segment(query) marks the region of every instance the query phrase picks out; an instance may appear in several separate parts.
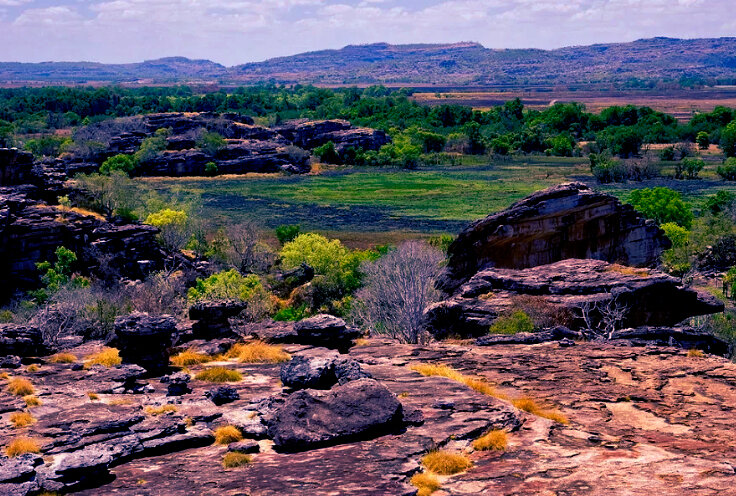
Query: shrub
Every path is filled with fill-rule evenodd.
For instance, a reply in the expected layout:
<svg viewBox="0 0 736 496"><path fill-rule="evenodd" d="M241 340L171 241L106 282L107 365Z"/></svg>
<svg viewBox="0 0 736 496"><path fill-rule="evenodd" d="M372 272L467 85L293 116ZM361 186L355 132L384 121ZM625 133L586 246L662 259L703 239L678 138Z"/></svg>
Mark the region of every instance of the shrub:
<svg viewBox="0 0 736 496"><path fill-rule="evenodd" d="M341 160L339 155L336 150L334 142L328 140L328 142L318 147L313 150L314 155L323 163L334 164L340 164Z"/></svg>
<svg viewBox="0 0 736 496"><path fill-rule="evenodd" d="M693 215L690 209L682 200L680 193L669 188L663 187L654 187L635 190L630 193L629 201L633 206L646 217L654 220L661 224L672 222L685 228L690 228L693 219Z"/></svg>
<svg viewBox="0 0 736 496"><path fill-rule="evenodd" d="M190 350L186 350L170 358L171 365L181 368L204 363L212 361L212 357L206 354L200 353Z"/></svg>
<svg viewBox="0 0 736 496"><path fill-rule="evenodd" d="M59 363L66 364L73 363L77 361L77 357L70 353L59 353L52 356L49 360L52 363Z"/></svg>
<svg viewBox="0 0 736 496"><path fill-rule="evenodd" d="M149 406L144 409L145 413L152 416L158 416L170 413L174 413L178 411L177 405L167 404L156 407Z"/></svg>
<svg viewBox="0 0 736 496"><path fill-rule="evenodd" d="M243 363L281 363L290 360L290 355L283 350L281 346L268 344L261 341L253 341L251 342L235 344L226 355L229 358L236 358Z"/></svg>
<svg viewBox="0 0 736 496"><path fill-rule="evenodd" d="M490 327L489 334L498 334L511 335L523 332L532 332L536 329L534 323L530 317L523 310L517 310L508 315L503 315L498 317Z"/></svg>
<svg viewBox="0 0 736 496"><path fill-rule="evenodd" d="M440 475L453 475L464 471L472 467L472 463L468 457L460 453L454 453L447 451L441 451L433 451L422 457L422 463L427 470Z"/></svg>
<svg viewBox="0 0 736 496"><path fill-rule="evenodd" d="M721 132L720 141L720 146L724 154L728 157L736 157L736 119L727 125Z"/></svg>
<svg viewBox="0 0 736 496"><path fill-rule="evenodd" d="M308 306L305 303L297 307L287 307L282 309L275 313L272 317L274 321L298 321L303 319L309 316Z"/></svg>
<svg viewBox="0 0 736 496"><path fill-rule="evenodd" d="M39 158L44 156L49 157L57 157L64 147L72 142L70 139L62 136L44 136L39 138L34 138L27 140L24 146L24 149L31 152L35 156Z"/></svg>
<svg viewBox="0 0 736 496"><path fill-rule="evenodd" d="M72 269L77 261L77 255L72 251L60 245L55 251L56 261L53 265L48 261L36 263L36 267L41 273L41 280L44 286L43 288L30 293L38 301L42 303L46 301L51 295L57 292L64 286L71 285L79 287L88 285L88 280L81 278L72 278Z"/></svg>
<svg viewBox="0 0 736 496"><path fill-rule="evenodd" d="M723 166L719 166L717 169L717 174L725 180L732 181L736 181L736 158L730 158L726 160Z"/></svg>
<svg viewBox="0 0 736 496"><path fill-rule="evenodd" d="M135 161L139 164L143 164L154 159L162 152L166 150L167 144L166 138L171 132L167 129L158 129L153 136L150 137L143 140L139 149L134 156Z"/></svg>
<svg viewBox="0 0 736 496"><path fill-rule="evenodd" d="M402 244L376 261L363 263L361 269L364 274L364 287L356 293L353 314L355 321L361 324L373 334L386 335L407 343L421 342L424 329L424 311L427 306L439 300L440 295L433 285L440 270L440 263L444 258L441 252L421 242L411 241Z"/></svg>
<svg viewBox="0 0 736 496"><path fill-rule="evenodd" d="M219 171L219 169L216 163L211 161L205 164L205 169L204 171L206 176L208 176L212 177L217 175Z"/></svg>
<svg viewBox="0 0 736 496"><path fill-rule="evenodd" d="M702 159L686 158L675 164L675 179L681 179L685 178L690 179L696 179L699 173L705 166L705 163Z"/></svg>
<svg viewBox="0 0 736 496"><path fill-rule="evenodd" d="M508 442L508 437L506 431L500 430L493 430L475 440L472 444L473 448L478 451L482 451L495 450L502 451L506 449Z"/></svg>
<svg viewBox="0 0 736 496"><path fill-rule="evenodd" d="M6 447L5 451L7 456L10 458L16 457L28 453L40 453L41 449L40 445L37 440L25 437L20 437L12 440Z"/></svg>
<svg viewBox="0 0 736 496"><path fill-rule="evenodd" d="M441 234L441 235L429 237L427 241L429 245L441 251L442 253L447 254L450 244L455 240L454 236L447 234Z"/></svg>
<svg viewBox="0 0 736 496"><path fill-rule="evenodd" d="M628 179L625 168L620 161L613 159L610 155L604 154L599 154L591 153L589 157L591 172L599 183L606 184L616 182L622 182Z"/></svg>
<svg viewBox="0 0 736 496"><path fill-rule="evenodd" d="M659 156L662 161L674 161L676 158L676 154L674 146L670 146L665 148L660 151Z"/></svg>
<svg viewBox="0 0 736 496"><path fill-rule="evenodd" d="M528 315L534 324L535 328L540 329L550 328L558 326L570 326L576 317L572 311L566 308L550 303L544 296L538 295L516 295L511 298L514 308L522 311Z"/></svg>
<svg viewBox="0 0 736 496"><path fill-rule="evenodd" d="M697 144L699 149L703 150L707 150L710 145L710 138L708 133L704 131L699 131L696 136L696 140L695 140Z"/></svg>
<svg viewBox="0 0 736 496"><path fill-rule="evenodd" d="M548 419L558 423L565 424L569 423L567 417L558 410L544 408L540 406L532 399L527 397L512 400L514 407L540 417Z"/></svg>
<svg viewBox="0 0 736 496"><path fill-rule="evenodd" d="M731 210L736 202L736 194L725 190L719 190L716 194L708 197L705 203L705 207L714 215Z"/></svg>
<svg viewBox="0 0 736 496"><path fill-rule="evenodd" d="M183 210L175 210L170 208L166 208L155 213L149 214L144 223L157 227L161 230L159 235L163 245L170 250L177 251L182 248L190 237L191 233L187 228L189 217Z"/></svg>
<svg viewBox="0 0 736 496"><path fill-rule="evenodd" d="M232 382L240 382L243 378L242 374L238 371L219 366L215 367L208 368L196 374L195 379L207 382L219 383Z"/></svg>
<svg viewBox="0 0 736 496"><path fill-rule="evenodd" d="M223 467L227 469L232 468L237 468L251 464L253 460L251 455L250 455L235 451L226 453L223 457L222 463Z"/></svg>
<svg viewBox="0 0 736 496"><path fill-rule="evenodd" d="M89 368L95 365L101 365L105 367L114 367L121 364L122 360L117 349L113 348L105 348L97 353L87 356L85 360L85 368Z"/></svg>
<svg viewBox="0 0 736 496"><path fill-rule="evenodd" d="M237 427L230 425L226 425L217 428L214 432L215 438L215 442L218 444L223 444L225 445L240 441L244 438L241 432Z"/></svg>
<svg viewBox="0 0 736 496"><path fill-rule="evenodd" d="M300 225L281 225L275 228L275 233L277 238L279 242L282 246L294 240L300 233L301 228Z"/></svg>
<svg viewBox="0 0 736 496"><path fill-rule="evenodd" d="M16 412L11 414L9 420L14 428L23 428L28 426L32 424L36 421L29 412Z"/></svg>
<svg viewBox="0 0 736 496"><path fill-rule="evenodd" d="M104 161L99 170L100 174L109 175L115 171L129 175L136 169L137 163L132 155L118 154Z"/></svg>
<svg viewBox="0 0 736 496"><path fill-rule="evenodd" d="M245 316L253 321L264 317L270 313L273 306L270 296L259 277L253 274L246 276L241 275L236 269L226 271L215 274L205 279L197 279L194 287L188 289L188 299L190 303L207 300L232 299L247 302L247 307L245 311Z"/></svg>
<svg viewBox="0 0 736 496"><path fill-rule="evenodd" d="M418 489L417 496L428 496L441 488L441 484L437 477L430 473L417 473L410 479L410 483Z"/></svg>
<svg viewBox="0 0 736 496"><path fill-rule="evenodd" d="M196 146L205 153L211 156L216 155L218 151L226 147L226 141L221 135L215 132L202 132L196 142Z"/></svg>
<svg viewBox="0 0 736 496"><path fill-rule="evenodd" d="M661 227L667 237L672 243L673 248L681 247L686 245L689 239L690 233L688 230L672 222L662 224Z"/></svg>
<svg viewBox="0 0 736 496"><path fill-rule="evenodd" d="M34 394L35 390L31 382L24 378L11 378L7 386L8 392L13 395L18 396L25 396Z"/></svg>

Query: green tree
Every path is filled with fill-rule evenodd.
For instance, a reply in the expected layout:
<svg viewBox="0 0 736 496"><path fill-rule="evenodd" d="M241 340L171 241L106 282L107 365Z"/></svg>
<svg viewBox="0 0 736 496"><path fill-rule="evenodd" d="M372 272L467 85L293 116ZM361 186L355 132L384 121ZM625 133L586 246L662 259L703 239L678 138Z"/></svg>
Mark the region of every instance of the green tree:
<svg viewBox="0 0 736 496"><path fill-rule="evenodd" d="M109 175L114 171L119 171L129 176L136 168L137 164L133 156L122 154L118 154L104 161L100 168L100 174Z"/></svg>
<svg viewBox="0 0 736 496"><path fill-rule="evenodd" d="M730 123L721 131L720 146L727 158L728 157L736 157L736 119Z"/></svg>
<svg viewBox="0 0 736 496"><path fill-rule="evenodd" d="M215 132L203 132L197 140L196 145L197 147L210 156L214 156L222 149L226 147L226 141L221 135Z"/></svg>
<svg viewBox="0 0 736 496"><path fill-rule="evenodd" d="M160 228L160 238L163 245L170 250L174 251L179 250L184 246L189 239L191 234L188 228L189 217L185 211L181 210L175 210L170 208L166 208L158 212L149 214L144 223Z"/></svg>
<svg viewBox="0 0 736 496"><path fill-rule="evenodd" d="M155 131L154 136L146 138L142 143L139 150L134 155L135 159L138 164L142 164L154 159L163 151L167 148L167 138L171 132L169 129L162 128Z"/></svg>
<svg viewBox="0 0 736 496"><path fill-rule="evenodd" d="M280 225L275 229L275 233L277 238L279 242L282 246L289 242L293 241L300 233L301 228L300 225Z"/></svg>
<svg viewBox="0 0 736 496"><path fill-rule="evenodd" d="M629 203L646 217L654 220L661 224L672 222L684 228L689 229L692 223L693 217L692 211L684 202L681 197L680 193L669 188L663 187L656 187L633 190L629 198Z"/></svg>
<svg viewBox="0 0 736 496"><path fill-rule="evenodd" d="M731 157L726 160L723 166L719 166L717 169L717 174L721 176L724 179L730 181L736 181L736 157Z"/></svg>
<svg viewBox="0 0 736 496"><path fill-rule="evenodd" d="M689 241L690 232L686 229L673 222L663 223L661 227L667 237L671 241L674 248L678 248L684 246Z"/></svg>
<svg viewBox="0 0 736 496"><path fill-rule="evenodd" d="M708 133L704 131L699 131L696 136L696 142L700 150L707 150L710 145L710 138Z"/></svg>
<svg viewBox="0 0 736 496"><path fill-rule="evenodd" d="M328 142L318 147L313 150L314 155L323 163L334 164L340 164L341 160L339 155L336 150L334 142L328 140Z"/></svg>
<svg viewBox="0 0 736 496"><path fill-rule="evenodd" d="M732 192L724 190L719 190L716 194L708 197L705 203L706 208L714 215L730 210L736 201L736 195Z"/></svg>

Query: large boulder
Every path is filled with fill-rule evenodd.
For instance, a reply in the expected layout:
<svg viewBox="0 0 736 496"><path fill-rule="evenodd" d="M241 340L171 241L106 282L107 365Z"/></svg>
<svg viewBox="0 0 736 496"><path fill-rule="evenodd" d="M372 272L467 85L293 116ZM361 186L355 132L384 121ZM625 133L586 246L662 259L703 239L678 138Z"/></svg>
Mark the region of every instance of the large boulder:
<svg viewBox="0 0 736 496"><path fill-rule="evenodd" d="M360 337L362 333L359 329L347 326L344 320L340 318L326 314L319 314L312 317L297 322L294 326L294 330L296 334L296 343L320 346L333 349L344 350L348 349L352 344L354 340Z"/></svg>
<svg viewBox="0 0 736 496"><path fill-rule="evenodd" d="M0 356L38 357L44 355L47 351L41 331L35 327L8 323L6 324L0 324Z"/></svg>
<svg viewBox="0 0 736 496"><path fill-rule="evenodd" d="M119 317L115 320L115 343L119 350L123 363L139 365L151 374L165 372L169 367L169 349L172 344L173 337L176 332L176 320L173 316L167 315L153 316L146 313L136 312L127 316Z"/></svg>
<svg viewBox="0 0 736 496"><path fill-rule="evenodd" d="M487 267L522 269L551 263L570 258L603 260L638 267L655 265L662 251L670 247L670 242L655 223L646 220L629 205L623 204L613 196L592 190L582 183L571 183L557 186L535 193L506 210L477 221L468 226L449 247L447 268L438 281L438 287L448 293L452 293L480 270Z"/></svg>
<svg viewBox="0 0 736 496"><path fill-rule="evenodd" d="M303 390L290 395L271 421L268 432L278 449L284 451L300 451L372 437L396 431L401 428L403 421L403 412L401 403L386 387L371 379L361 379L336 387L329 391Z"/></svg>
<svg viewBox="0 0 736 496"><path fill-rule="evenodd" d="M296 355L289 361L282 365L280 372L281 381L283 385L296 390L305 389L329 389L336 384L345 384L350 381L372 377L369 373L363 371L359 363L350 358L344 357L335 352L317 348L312 353L306 352L301 355Z"/></svg>
<svg viewBox="0 0 736 496"><path fill-rule="evenodd" d="M429 307L425 313L430 332L438 338L449 335L478 336L485 334L498 317L515 309L565 316L567 321L558 323L579 329L599 324L605 311L617 307L623 312L619 327L672 326L689 317L723 311L724 304L711 295L682 285L678 279L652 269L637 269L597 260L570 259L546 265L519 270L499 268L488 268L477 273L450 298Z"/></svg>
<svg viewBox="0 0 736 496"><path fill-rule="evenodd" d="M213 300L211 301L204 301L196 303L189 308L189 318L195 322L192 327L192 339L209 339L238 338L237 334L232 331L229 319L238 316L241 312L247 308L247 302L234 300Z"/></svg>

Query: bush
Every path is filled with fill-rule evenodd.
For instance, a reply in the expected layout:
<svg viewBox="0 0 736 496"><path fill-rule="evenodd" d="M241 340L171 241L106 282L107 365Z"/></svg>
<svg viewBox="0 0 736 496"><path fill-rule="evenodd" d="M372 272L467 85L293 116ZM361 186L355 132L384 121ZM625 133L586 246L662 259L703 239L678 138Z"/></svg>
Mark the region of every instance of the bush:
<svg viewBox="0 0 736 496"><path fill-rule="evenodd" d="M279 242L282 246L287 243L292 241L299 235L301 230L300 225L281 225L275 228L275 233L277 238Z"/></svg>
<svg viewBox="0 0 736 496"><path fill-rule="evenodd" d="M725 190L720 190L714 195L710 196L706 199L705 206L710 212L711 214L716 215L721 213L730 211L733 207L736 200L736 194Z"/></svg>
<svg viewBox="0 0 736 496"><path fill-rule="evenodd" d="M626 170L619 160L614 160L610 155L604 154L599 154L591 153L589 157L590 162L591 172L599 183L606 184L616 182L624 182L627 178Z"/></svg>
<svg viewBox="0 0 736 496"><path fill-rule="evenodd" d="M212 177L217 175L219 171L218 167L216 163L211 161L212 162L208 162L205 166L205 175L208 176Z"/></svg>
<svg viewBox="0 0 736 496"><path fill-rule="evenodd" d="M702 131L697 133L696 138L696 142L700 150L707 150L710 146L710 138L708 132Z"/></svg>
<svg viewBox="0 0 736 496"><path fill-rule="evenodd" d="M56 157L67 143L71 143L71 139L60 136L42 136L44 137L30 139L24 144L24 149L31 152L35 157Z"/></svg>
<svg viewBox="0 0 736 496"><path fill-rule="evenodd" d="M119 171L129 176L136 168L137 164L133 156L122 154L118 154L104 161L99 170L101 174L109 175L114 171Z"/></svg>
<svg viewBox="0 0 736 496"><path fill-rule="evenodd" d="M725 180L732 181L736 181L736 158L730 158L726 160L723 166L719 166L717 169L717 174Z"/></svg>
<svg viewBox="0 0 736 496"><path fill-rule="evenodd" d="M313 150L314 155L323 163L332 164L338 164L342 163L339 155L336 150L334 142L328 140L328 142L318 147Z"/></svg>
<svg viewBox="0 0 736 496"><path fill-rule="evenodd" d="M226 141L221 135L215 132L203 132L196 141L196 146L205 153L211 156L216 155L218 151L226 147Z"/></svg>
<svg viewBox="0 0 736 496"><path fill-rule="evenodd" d="M205 279L198 278L194 286L188 290L188 299L190 304L207 300L234 300L243 301L248 303L245 313L247 317L256 320L260 317L264 317L271 311L272 305L270 296L264 287L260 278L253 274L246 276L241 275L236 269L225 271L214 274Z"/></svg>
<svg viewBox="0 0 736 496"><path fill-rule="evenodd" d="M168 250L177 251L182 249L191 235L188 225L189 216L182 210L175 210L170 208L166 208L155 213L149 214L144 223L157 227L160 231L160 239L162 243Z"/></svg>
<svg viewBox="0 0 736 496"><path fill-rule="evenodd" d="M167 148L167 138L170 134L169 129L157 129L154 136L144 139L139 149L134 156L136 163L143 164L154 159Z"/></svg>
<svg viewBox="0 0 736 496"><path fill-rule="evenodd" d="M690 234L688 230L672 222L668 222L663 224L660 226L663 230L668 239L672 242L673 247L681 247L687 244Z"/></svg>
<svg viewBox="0 0 736 496"><path fill-rule="evenodd" d="M443 253L447 254L450 244L455 240L454 236L447 234L440 234L442 235L434 236L430 237L427 241L429 245L439 250Z"/></svg>
<svg viewBox="0 0 736 496"><path fill-rule="evenodd" d="M659 156L660 160L665 161L674 161L676 158L676 154L674 146L670 146L665 148L660 151Z"/></svg>
<svg viewBox="0 0 736 496"><path fill-rule="evenodd" d="M685 178L690 179L696 179L700 171L705 167L705 162L701 159L686 158L675 164L675 179L681 179Z"/></svg>
<svg viewBox="0 0 736 496"><path fill-rule="evenodd" d="M654 220L661 224L672 222L682 227L689 229L692 223L693 215L689 207L682 201L680 193L665 187L657 187L655 188L646 188L632 191L629 199L629 203L646 217Z"/></svg>
<svg viewBox="0 0 736 496"><path fill-rule="evenodd" d="M516 310L509 315L499 316L490 327L489 334L496 334L511 335L523 332L533 332L535 329L535 325L531 318L523 310Z"/></svg>
<svg viewBox="0 0 736 496"><path fill-rule="evenodd" d="M727 158L728 157L736 157L736 119L727 125L721 132L720 142L720 146Z"/></svg>
<svg viewBox="0 0 736 496"><path fill-rule="evenodd" d="M423 313L427 306L439 300L440 295L433 285L440 270L440 264L444 258L441 252L423 243L411 241L402 244L376 261L365 263L361 269L365 275L365 286L356 293L353 315L354 319L373 334L386 335L407 343L415 343L423 341L424 322Z"/></svg>
<svg viewBox="0 0 736 496"><path fill-rule="evenodd" d="M309 316L308 306L305 303L295 308L293 307L287 307L282 309L275 313L272 317L274 321L298 321L303 319Z"/></svg>

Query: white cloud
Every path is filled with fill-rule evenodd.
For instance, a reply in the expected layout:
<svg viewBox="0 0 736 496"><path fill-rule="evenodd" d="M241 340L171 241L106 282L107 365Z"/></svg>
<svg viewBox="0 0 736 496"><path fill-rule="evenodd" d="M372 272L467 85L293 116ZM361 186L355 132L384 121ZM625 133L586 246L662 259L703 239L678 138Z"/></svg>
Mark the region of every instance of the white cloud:
<svg viewBox="0 0 736 496"><path fill-rule="evenodd" d="M78 0L55 0L59 5L40 8L29 3L33 0L0 0L6 14L0 19L0 43L4 48L3 59L39 60L59 59L72 60L90 59L111 62L133 61L171 55L207 58L228 64L234 64L305 51L369 42L412 43L465 41L478 41L489 47L553 47L600 42L622 41L655 36L703 37L731 35L736 29L733 21L732 0L510 0L99 0L83 4Z"/></svg>

